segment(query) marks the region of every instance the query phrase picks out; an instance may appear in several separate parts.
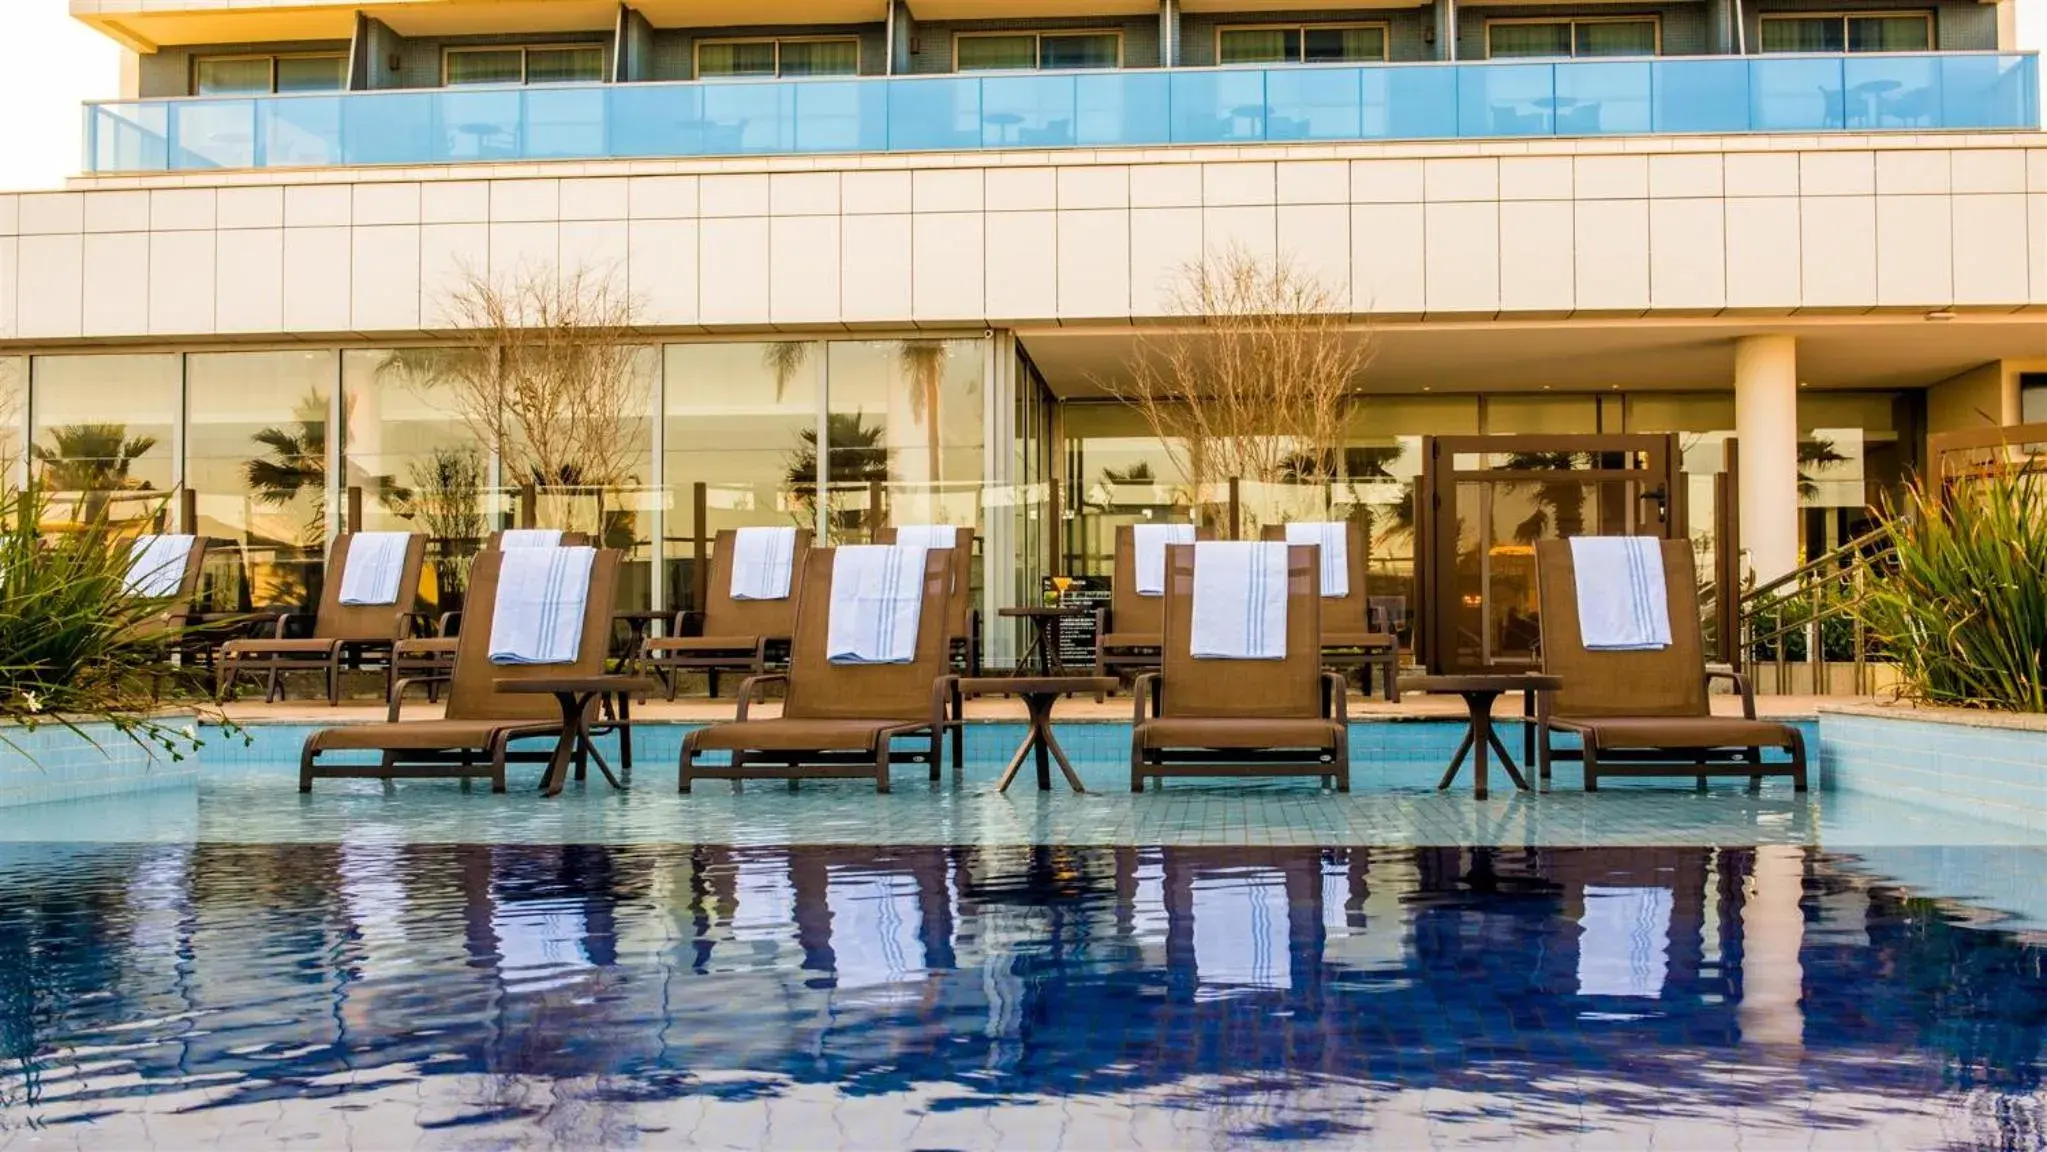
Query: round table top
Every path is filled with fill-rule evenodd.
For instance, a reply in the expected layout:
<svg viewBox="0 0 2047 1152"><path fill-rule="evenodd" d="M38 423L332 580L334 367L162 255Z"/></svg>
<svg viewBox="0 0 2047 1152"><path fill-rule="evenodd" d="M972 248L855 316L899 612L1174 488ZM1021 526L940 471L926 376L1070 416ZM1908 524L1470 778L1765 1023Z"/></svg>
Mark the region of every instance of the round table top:
<svg viewBox="0 0 2047 1152"><path fill-rule="evenodd" d="M1402 691L1417 691L1426 693L1457 694L1472 692L1553 691L1563 687L1560 677L1536 673L1488 673L1480 674L1404 676L1399 680Z"/></svg>
<svg viewBox="0 0 2047 1152"><path fill-rule="evenodd" d="M998 616L1006 618L1032 618L1083 615L1092 613L1095 609L1090 606L1062 606L1023 605L1002 607L997 610Z"/></svg>
<svg viewBox="0 0 2047 1152"><path fill-rule="evenodd" d="M1042 676L1021 675L961 678L959 685L963 695L1107 694L1115 691L1119 683L1117 678L1080 675L1066 676Z"/></svg>
<svg viewBox="0 0 2047 1152"><path fill-rule="evenodd" d="M493 685L496 691L512 694L616 693L639 693L656 691L657 687L653 682L637 676L607 674L603 675L536 678L496 679Z"/></svg>

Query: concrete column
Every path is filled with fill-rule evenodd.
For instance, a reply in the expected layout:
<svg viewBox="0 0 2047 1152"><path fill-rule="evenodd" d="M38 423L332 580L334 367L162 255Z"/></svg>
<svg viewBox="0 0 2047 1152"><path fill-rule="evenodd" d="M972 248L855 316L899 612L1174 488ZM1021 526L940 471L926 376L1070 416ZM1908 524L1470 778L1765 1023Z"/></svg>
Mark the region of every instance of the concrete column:
<svg viewBox="0 0 2047 1152"><path fill-rule="evenodd" d="M1177 67L1182 63L1181 40L1181 12L1179 0L1160 0L1159 11L1159 46L1160 66L1166 68Z"/></svg>
<svg viewBox="0 0 2047 1152"><path fill-rule="evenodd" d="M1742 998L1737 1013L1742 1043L1779 1058L1795 1059L1803 1041L1801 952L1805 919L1801 910L1804 864L1803 849L1793 846L1774 845L1755 848L1754 868L1742 906Z"/></svg>
<svg viewBox="0 0 2047 1152"><path fill-rule="evenodd" d="M1435 59L1442 61L1454 61L1458 58L1457 43L1458 30L1455 0L1435 0L1434 9L1436 42L1435 49Z"/></svg>
<svg viewBox="0 0 2047 1152"><path fill-rule="evenodd" d="M914 19L907 4L902 0L892 0L887 15L886 33L888 48L886 75L907 75L914 71L911 47L914 36Z"/></svg>
<svg viewBox="0 0 2047 1152"><path fill-rule="evenodd" d="M1750 570L1759 584L1792 571L1798 564L1799 516L1797 457L1798 437L1796 343L1792 336L1768 335L1737 338L1735 353L1736 430L1740 470L1739 501L1740 531Z"/></svg>

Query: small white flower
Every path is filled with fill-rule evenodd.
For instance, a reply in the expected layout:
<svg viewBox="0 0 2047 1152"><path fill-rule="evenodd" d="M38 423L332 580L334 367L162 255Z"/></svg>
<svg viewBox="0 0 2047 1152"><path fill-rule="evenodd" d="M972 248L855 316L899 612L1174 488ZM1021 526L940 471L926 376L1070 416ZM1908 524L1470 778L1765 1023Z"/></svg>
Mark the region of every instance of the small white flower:
<svg viewBox="0 0 2047 1152"><path fill-rule="evenodd" d="M188 742L196 743L198 740L198 733L195 724L187 724L181 729L181 733Z"/></svg>
<svg viewBox="0 0 2047 1152"><path fill-rule="evenodd" d="M39 696L34 691L22 690L22 696L24 705L27 711L32 714L40 713L42 709L42 704Z"/></svg>

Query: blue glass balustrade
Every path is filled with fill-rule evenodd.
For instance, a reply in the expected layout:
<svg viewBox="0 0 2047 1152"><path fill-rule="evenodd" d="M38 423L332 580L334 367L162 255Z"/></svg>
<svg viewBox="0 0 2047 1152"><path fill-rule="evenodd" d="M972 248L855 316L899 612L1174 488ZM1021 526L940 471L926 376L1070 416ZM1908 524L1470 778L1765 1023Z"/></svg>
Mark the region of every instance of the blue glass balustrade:
<svg viewBox="0 0 2047 1152"><path fill-rule="evenodd" d="M1854 132L2038 129L2040 122L2038 59L2031 53L1933 53L1866 55L1721 57L1116 71L447 89L94 103L86 107L87 171L95 173L580 159L1103 147L1263 142L1513 138L1685 133Z"/></svg>

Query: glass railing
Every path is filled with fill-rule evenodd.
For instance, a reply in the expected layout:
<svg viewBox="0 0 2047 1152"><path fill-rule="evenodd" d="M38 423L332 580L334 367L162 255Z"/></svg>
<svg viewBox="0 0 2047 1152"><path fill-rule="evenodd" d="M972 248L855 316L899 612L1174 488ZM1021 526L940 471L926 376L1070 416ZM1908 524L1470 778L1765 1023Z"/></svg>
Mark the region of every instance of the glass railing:
<svg viewBox="0 0 2047 1152"><path fill-rule="evenodd" d="M380 91L339 94L105 102L86 106L86 170L96 173L656 157L946 151L1272 142L1557 137L1679 133L1846 132L2035 129L2040 123L2037 57L2029 52L1707 57L1504 63L1301 66Z"/></svg>

